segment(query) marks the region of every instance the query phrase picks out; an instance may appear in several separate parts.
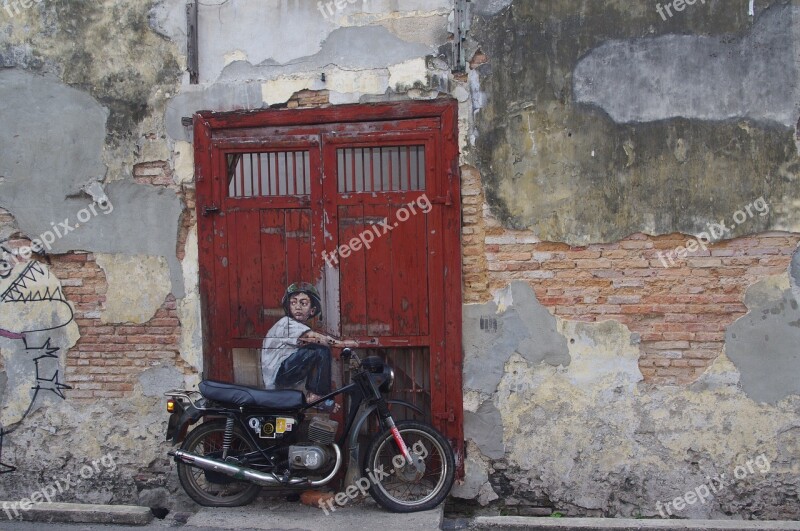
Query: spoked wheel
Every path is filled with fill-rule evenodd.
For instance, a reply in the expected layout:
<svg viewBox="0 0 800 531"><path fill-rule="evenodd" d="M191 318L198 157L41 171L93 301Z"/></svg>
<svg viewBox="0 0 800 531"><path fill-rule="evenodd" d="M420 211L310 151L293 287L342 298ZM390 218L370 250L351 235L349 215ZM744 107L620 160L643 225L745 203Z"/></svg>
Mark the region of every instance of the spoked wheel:
<svg viewBox="0 0 800 531"><path fill-rule="evenodd" d="M414 421L399 421L397 427L412 456L414 463L409 465L402 457L390 430L385 430L372 440L368 449L364 476L370 479L370 494L380 505L393 512L413 512L431 509L439 505L449 493L454 481L455 465L453 452L447 440L437 431L428 425Z"/></svg>
<svg viewBox="0 0 800 531"><path fill-rule="evenodd" d="M259 494L261 487L252 483L236 480L222 474L204 470L179 462L177 466L179 480L187 494L200 505L215 507L231 507L249 504ZM212 421L201 425L190 433L182 446L182 450L203 456L222 460L225 421ZM254 446L239 429L234 429L232 441L227 460L238 465L237 456L256 451Z"/></svg>

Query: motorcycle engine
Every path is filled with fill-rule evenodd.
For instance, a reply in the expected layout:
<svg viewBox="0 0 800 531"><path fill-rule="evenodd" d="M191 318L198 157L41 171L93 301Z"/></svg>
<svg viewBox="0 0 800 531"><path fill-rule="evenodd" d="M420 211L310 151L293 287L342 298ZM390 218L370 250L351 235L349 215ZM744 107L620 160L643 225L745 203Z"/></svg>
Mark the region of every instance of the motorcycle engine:
<svg viewBox="0 0 800 531"><path fill-rule="evenodd" d="M338 422L330 420L315 418L308 425L308 437L311 441L311 443L289 446L288 460L291 468L298 469L303 469L316 470L323 467L329 460L332 456L330 451L323 445L333 444L338 426Z"/></svg>
<svg viewBox="0 0 800 531"><path fill-rule="evenodd" d="M289 452L288 456L290 467L294 469L302 469L317 470L326 464L329 458L329 454L324 447L315 445L293 445L289 447Z"/></svg>

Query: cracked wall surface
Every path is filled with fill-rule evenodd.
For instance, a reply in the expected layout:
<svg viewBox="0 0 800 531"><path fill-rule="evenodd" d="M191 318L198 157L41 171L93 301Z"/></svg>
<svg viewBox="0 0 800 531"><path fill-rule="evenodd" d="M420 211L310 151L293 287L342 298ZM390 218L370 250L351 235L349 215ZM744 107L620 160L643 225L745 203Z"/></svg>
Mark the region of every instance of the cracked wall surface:
<svg viewBox="0 0 800 531"><path fill-rule="evenodd" d="M471 45L488 57L474 72L484 103L476 115L475 158L483 176L489 206L505 227L530 230L541 239L578 245L614 241L636 232L651 234L699 233L707 223L729 218L741 207L761 196L776 207L770 216L755 223L736 226L726 238L772 229L796 231L798 218L797 157L793 127L797 120L796 8L788 2L760 2L755 17L748 17L747 2L738 1L698 6L664 24L655 9L624 2L587 2L575 0L556 4L516 2L495 14L476 17Z"/></svg>
<svg viewBox="0 0 800 531"><path fill-rule="evenodd" d="M708 502L682 510L678 517L797 518L799 480L797 331L800 265L798 246L797 2L757 0L751 17L748 0L707 0L662 21L653 5L625 0L537 2L510 0L473 0L464 71L453 61L454 1L390 0L349 3L327 15L316 3L291 0L235 0L199 6L199 84L189 83L185 1L43 2L0 21L0 244L14 268L0 264L0 292L34 262L59 296L21 310L15 296L0 302L0 423L15 430L3 438L0 472L17 465L15 476L0 475L0 498L20 499L51 479L51 470L73 471L107 453L118 465L57 501L120 502L178 509L191 504L179 490L164 438L163 389L197 384L203 367L192 129L181 120L200 110L278 109L451 97L457 99L462 192L465 477L453 494L511 511L542 507L578 515L661 516L656 502L666 502L761 455L770 465L731 483ZM704 248L687 252L690 235L707 230L712 222L729 229ZM36 239L50 240L47 251L22 259L19 251Z"/></svg>
<svg viewBox="0 0 800 531"><path fill-rule="evenodd" d="M533 361L516 352L497 352L495 362L505 365L502 380L464 382L467 395L480 396L482 401L466 400L465 432L469 446L476 450L466 462L466 482L455 491L457 496L475 497L488 504L496 495L517 504L523 501L568 511L572 514L660 517L656 502L668 502L724 473L733 480L707 503L692 505L678 516L689 518L726 518L733 514L750 514L760 518L797 518L797 505L777 500L795 499L800 481L800 460L789 435L796 427L799 394L789 394L771 404L753 400L743 380L754 368L740 368L723 354L693 385L654 388L645 384L638 366L640 351L636 337L624 326L612 321L587 323L557 318L557 333L568 347L569 364ZM491 304L466 307L479 310L465 320L465 329L479 330L481 316L493 308L499 321L515 308ZM733 476L735 469L762 455L762 469L738 479ZM513 283L510 289L514 294L527 292L528 304L538 305L532 292L525 283ZM466 347L466 363L485 354L470 345ZM786 356L789 352L774 344L769 351ZM512 336L515 332L498 327L494 334ZM742 331L753 340L758 340L759 331Z"/></svg>

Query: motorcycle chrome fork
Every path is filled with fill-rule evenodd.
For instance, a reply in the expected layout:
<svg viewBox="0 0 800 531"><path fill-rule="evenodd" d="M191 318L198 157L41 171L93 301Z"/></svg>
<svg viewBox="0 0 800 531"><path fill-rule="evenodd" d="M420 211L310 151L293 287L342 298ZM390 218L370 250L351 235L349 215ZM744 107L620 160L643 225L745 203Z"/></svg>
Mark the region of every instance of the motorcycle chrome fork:
<svg viewBox="0 0 800 531"><path fill-rule="evenodd" d="M392 434L396 445L408 465L413 465L413 460L411 454L390 413L388 407L382 397L381 398L378 407L382 421L387 428L389 428Z"/></svg>

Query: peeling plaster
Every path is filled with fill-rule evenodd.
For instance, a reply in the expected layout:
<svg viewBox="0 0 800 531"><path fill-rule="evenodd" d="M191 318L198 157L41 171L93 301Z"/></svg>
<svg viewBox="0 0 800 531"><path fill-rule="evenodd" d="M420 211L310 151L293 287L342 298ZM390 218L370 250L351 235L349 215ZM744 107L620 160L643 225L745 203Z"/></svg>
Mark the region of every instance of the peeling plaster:
<svg viewBox="0 0 800 531"><path fill-rule="evenodd" d="M766 279L748 288L745 302L750 312L727 327L726 335L726 353L741 373L741 385L746 394L754 400L773 404L791 395L800 395L800 349L800 308L785 276L775 279Z"/></svg>
<svg viewBox="0 0 800 531"><path fill-rule="evenodd" d="M0 70L0 98L5 102L4 117L9 123L26 124L20 128L0 129L0 173L5 179L0 185L0 205L13 215L21 231L31 238L36 238L64 222L73 229L54 239L48 252L61 253L78 250L112 253L143 254L165 257L170 263L176 297L181 295L182 283L174 249L177 241L177 225L181 209L180 202L173 192L127 181L116 181L99 190L98 183L106 176L106 167L102 161L108 112L88 95L51 79L15 69ZM106 196L112 208L102 209L92 204L92 199L102 194ZM95 212L83 223L79 222L81 212L95 206Z"/></svg>
<svg viewBox="0 0 800 531"><path fill-rule="evenodd" d="M494 392L504 373L504 367L511 354L516 352L532 363L544 363L556 366L570 364L570 359L565 338L558 333L556 319L546 308L539 303L529 285L523 282L514 282L506 289L499 292L497 301L479 305L465 305L464 310L464 343L465 347L464 370L464 388L490 394Z"/></svg>
<svg viewBox="0 0 800 531"><path fill-rule="evenodd" d="M763 453L773 465L769 474L753 474L727 491L720 491L711 502L688 507L681 517L722 518L745 513L757 504L761 517L792 517L798 510L775 500L791 498L800 486L800 460L787 433L795 427L800 395L789 396L775 405L757 403L750 397L737 367L723 353L692 386L649 386L644 384L639 365L640 352L637 337L616 320L590 323L553 318L552 336L536 334L547 343L566 346L568 364L542 363L540 358L527 359L506 345L519 343L522 332L504 317L514 312L521 323L547 322L527 284L517 283L497 293L493 303L465 306L465 388L466 394L465 435L471 451L467 481L461 495L489 502L501 484L504 497L543 500L571 513L613 516L657 516L656 502L670 500L707 482L706 476L731 475L736 466ZM775 294L785 293L787 278L770 279L762 290L750 288L747 304L774 300ZM799 369L766 366L764 371L783 371L794 378ZM503 359L500 382L495 381L496 358ZM484 480L486 471L493 469L491 483ZM774 381L774 374L760 376L764 382ZM490 316L498 316L496 333ZM481 341L481 334L495 338Z"/></svg>
<svg viewBox="0 0 800 531"><path fill-rule="evenodd" d="M191 143L183 141L177 141L173 149L174 155L174 166L173 179L176 184L184 184L194 182L194 149Z"/></svg>
<svg viewBox="0 0 800 531"><path fill-rule="evenodd" d="M464 419L464 435L466 439L472 440L483 455L492 459L500 459L504 457L505 451L503 440L503 432L501 415L491 400L486 400L475 413L465 410Z"/></svg>
<svg viewBox="0 0 800 531"><path fill-rule="evenodd" d="M233 80L271 79L280 76L322 70L329 65L335 65L342 70L361 71L376 69L384 69L391 65L398 64L417 57L423 57L435 51L435 47L404 41L380 26L340 28L331 32L324 41L318 53L303 57L295 55L283 62L268 60L258 63L239 61L226 67L218 81L229 82ZM284 43L287 49L291 48Z"/></svg>
<svg viewBox="0 0 800 531"><path fill-rule="evenodd" d="M773 464L770 474L753 474L727 491L721 491L707 504L696 504L680 514L690 518L725 518L748 511L757 503L762 518L796 515L798 508L771 501L793 496L800 483L800 461L779 444L779 434L794 425L800 398L775 407L754 404L738 387L736 367L722 355L690 389L674 386L655 388L641 387L637 363L639 352L626 328L618 323L583 323L562 321L559 329L570 341L571 365L559 368L530 362L513 353L495 398L501 415L508 468L500 473L518 497L547 497L557 508L579 514L602 514L610 516L658 516L655 504L672 499L708 482L707 477L725 473L730 476L735 466L764 453ZM761 498L762 492L771 492L770 498Z"/></svg>
<svg viewBox="0 0 800 531"><path fill-rule="evenodd" d="M108 286L105 307L100 315L101 323L129 323L142 324L152 319L156 312L163 304L166 297L171 292L171 287L168 262L162 257L136 255L132 256L96 254L96 262L104 271Z"/></svg>
<svg viewBox="0 0 800 531"><path fill-rule="evenodd" d="M760 16L758 33L749 37L753 49L746 52L756 62L750 95L736 93L741 83L725 83L719 68L738 61L687 49L682 42L733 41L753 30L745 9L727 9L728 3L700 5L663 25L655 10L627 2L596 3L578 2L543 3L515 1L512 7L473 21L469 50L481 49L489 60L469 73L476 112L470 163L479 167L491 212L507 229L529 230L542 240L580 245L616 241L637 232L656 235L674 233L697 234L709 223L728 219L739 209L762 196L773 207L768 217L735 226L726 239L771 230L800 231L800 189L796 185L799 160L793 125L785 126L786 116L797 117L795 46L794 10L785 2L770 1ZM620 107L656 109L657 117L639 116L642 120L669 115L656 100L662 95L680 97L683 61L692 72L700 72L709 80L689 84L682 106L694 109L723 109L709 114L719 120L698 119L706 114L692 111L689 118L675 117L643 122L618 123L601 108L577 101L573 81L580 76L615 84L613 97ZM597 60L590 75L580 61L613 42L623 59L628 49L641 50L654 40L665 45L641 62L617 62L621 73ZM648 80L668 75L663 61L674 61L677 77L653 85L618 82L631 76ZM761 113L760 98L792 107ZM691 98L702 93L708 98Z"/></svg>
<svg viewBox="0 0 800 531"><path fill-rule="evenodd" d="M577 102L599 105L618 123L653 121L676 117L710 120L741 118L777 122L788 128L793 128L800 113L800 78L798 74L800 43L796 42L794 25L800 14L800 8L789 5L764 11L757 19L751 30L741 37L690 35L665 35L654 38L610 41L594 49L581 59L574 71L574 97Z"/></svg>
<svg viewBox="0 0 800 531"><path fill-rule="evenodd" d="M177 309L181 325L180 356L199 374L203 372L203 368L201 324L201 304L199 292L199 269L197 227L192 227L187 235L184 258L182 262L184 283L185 282L184 297L178 300ZM187 386L199 383L199 378L195 376L187 376Z"/></svg>
<svg viewBox="0 0 800 531"><path fill-rule="evenodd" d="M800 300L800 247L794 253L790 267L790 276L792 291L795 297L795 299Z"/></svg>

